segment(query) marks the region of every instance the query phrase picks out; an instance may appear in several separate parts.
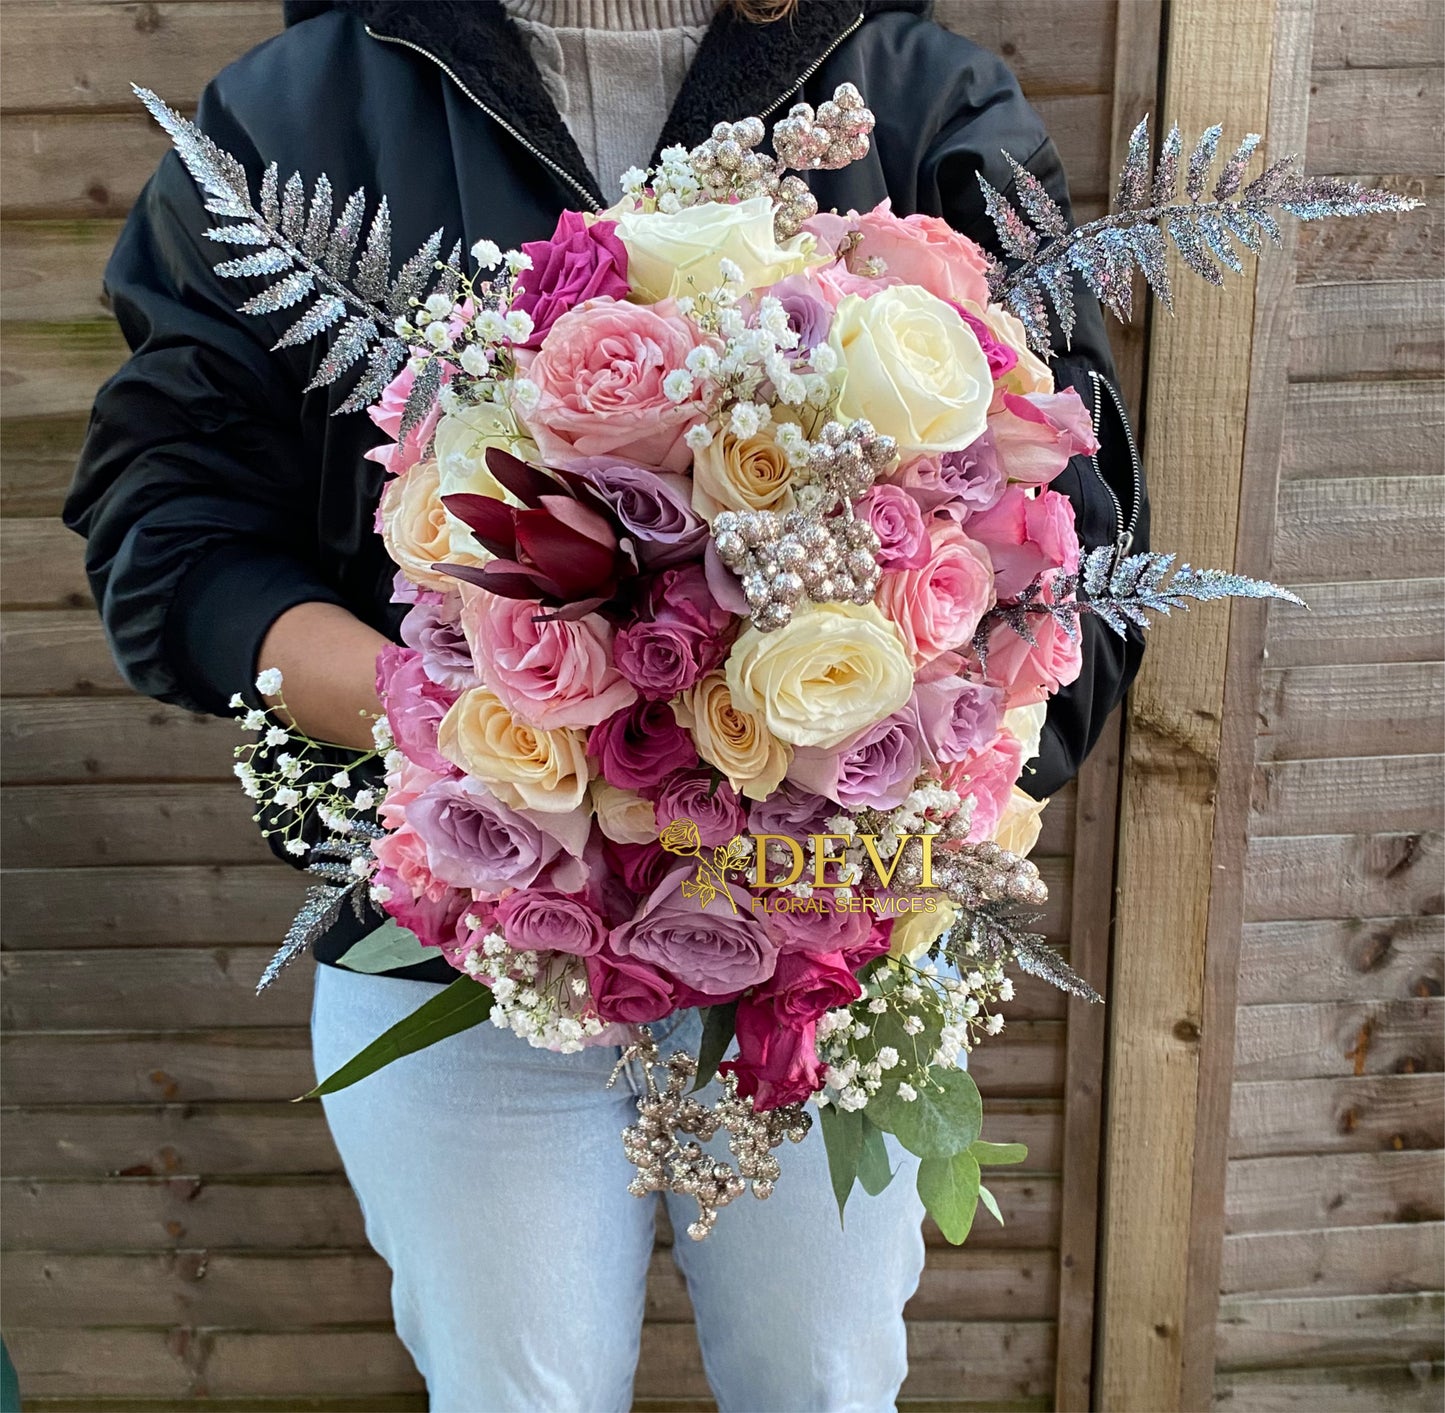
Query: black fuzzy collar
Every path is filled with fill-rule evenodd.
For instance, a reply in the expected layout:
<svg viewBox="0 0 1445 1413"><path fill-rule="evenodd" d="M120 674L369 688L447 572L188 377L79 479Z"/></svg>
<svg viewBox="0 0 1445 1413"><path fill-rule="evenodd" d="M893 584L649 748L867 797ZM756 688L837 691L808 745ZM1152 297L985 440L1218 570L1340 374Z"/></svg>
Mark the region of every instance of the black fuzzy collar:
<svg viewBox="0 0 1445 1413"><path fill-rule="evenodd" d="M375 34L412 43L444 63L481 102L606 206L615 192L605 198L542 82L523 35L498 0L287 0L284 9L288 26L333 8L354 12ZM690 147L705 139L715 123L782 107L798 88L800 79L863 17L890 9L927 13L931 0L803 0L790 18L767 24L748 23L727 7L721 8L704 38L661 134L657 149L674 144Z"/></svg>

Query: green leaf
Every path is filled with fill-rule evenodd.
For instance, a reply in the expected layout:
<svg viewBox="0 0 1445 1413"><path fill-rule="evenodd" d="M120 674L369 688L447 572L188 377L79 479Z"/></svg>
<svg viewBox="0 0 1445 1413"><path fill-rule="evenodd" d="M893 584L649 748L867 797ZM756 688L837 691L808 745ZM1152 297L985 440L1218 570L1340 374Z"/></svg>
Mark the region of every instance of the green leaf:
<svg viewBox="0 0 1445 1413"><path fill-rule="evenodd" d="M493 992L468 976L461 976L388 1030L301 1098L314 1098L347 1088L393 1061L485 1022L493 1006Z"/></svg>
<svg viewBox="0 0 1445 1413"><path fill-rule="evenodd" d="M736 1001L703 1008L703 1029L698 1058L698 1072L691 1092L696 1092L712 1081L734 1035L737 1006Z"/></svg>
<svg viewBox="0 0 1445 1413"><path fill-rule="evenodd" d="M432 959L438 955L437 949L425 947L411 931L389 917L384 923L360 939L339 958L336 964L352 971L373 974L413 965Z"/></svg>
<svg viewBox="0 0 1445 1413"><path fill-rule="evenodd" d="M905 1102L895 1091L883 1090L869 1102L869 1115L877 1126L893 1133L907 1150L922 1158L943 1158L967 1149L979 1137L982 1121L982 1103L976 1084L966 1071L954 1069L932 1071L926 1086L920 1082L916 1099Z"/></svg>
<svg viewBox="0 0 1445 1413"><path fill-rule="evenodd" d="M877 1196L888 1186L894 1175L889 1158L882 1130L870 1121L865 1112L860 1115L863 1121L861 1154L858 1166L859 1179L866 1193L871 1196Z"/></svg>
<svg viewBox="0 0 1445 1413"><path fill-rule="evenodd" d="M847 1111L830 1104L820 1110L820 1119L832 1183L841 1221L858 1172L862 1150L865 1119L861 1111Z"/></svg>
<svg viewBox="0 0 1445 1413"><path fill-rule="evenodd" d="M980 1165L1010 1165L1024 1162L1028 1153L1026 1145L1017 1143L997 1144L978 1139L970 1145L970 1150Z"/></svg>
<svg viewBox="0 0 1445 1413"><path fill-rule="evenodd" d="M1005 1225L1004 1219L996 1199L986 1186L980 1185L978 1194L979 1199L1000 1225Z"/></svg>
<svg viewBox="0 0 1445 1413"><path fill-rule="evenodd" d="M962 1151L947 1157L926 1157L920 1164L917 1180L917 1190L925 1206L947 1241L955 1245L963 1244L971 1228L980 1195L980 1168L970 1152Z"/></svg>

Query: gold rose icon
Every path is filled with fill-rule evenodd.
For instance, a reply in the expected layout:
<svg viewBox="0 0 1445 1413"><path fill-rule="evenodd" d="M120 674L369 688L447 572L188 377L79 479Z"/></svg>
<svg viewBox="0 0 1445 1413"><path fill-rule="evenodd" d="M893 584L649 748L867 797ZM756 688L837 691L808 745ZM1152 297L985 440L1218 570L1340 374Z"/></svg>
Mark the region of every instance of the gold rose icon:
<svg viewBox="0 0 1445 1413"><path fill-rule="evenodd" d="M711 850L711 859L704 858L698 826L689 819L672 820L660 833L659 842L665 851L683 857L693 857L699 861L694 878L682 882L681 891L684 897L697 899L701 908L707 908L715 898L722 896L736 915L738 909L730 889L726 875L729 870L746 868L748 850L741 836Z"/></svg>
<svg viewBox="0 0 1445 1413"><path fill-rule="evenodd" d="M689 819L673 820L666 826L659 836L659 842L666 851L682 856L699 856L701 845L699 831L695 823Z"/></svg>

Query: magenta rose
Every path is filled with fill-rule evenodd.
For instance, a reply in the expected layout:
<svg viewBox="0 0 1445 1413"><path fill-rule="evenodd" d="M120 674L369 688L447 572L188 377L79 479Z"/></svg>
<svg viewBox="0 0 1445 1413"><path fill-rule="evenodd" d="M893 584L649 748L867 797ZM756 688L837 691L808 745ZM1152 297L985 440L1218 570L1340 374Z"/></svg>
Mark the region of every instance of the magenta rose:
<svg viewBox="0 0 1445 1413"><path fill-rule="evenodd" d="M879 484L872 487L856 505L856 514L873 528L881 541L877 561L883 569L901 570L921 568L928 560L930 548L926 526L918 499L897 485Z"/></svg>
<svg viewBox="0 0 1445 1413"><path fill-rule="evenodd" d="M814 1023L795 1029L780 1027L769 1004L740 1001L735 1020L738 1058L722 1062L719 1071L737 1075L739 1094L752 1100L758 1112L803 1102L823 1086L823 1066L817 1055Z"/></svg>
<svg viewBox="0 0 1445 1413"><path fill-rule="evenodd" d="M1017 351L997 339L986 322L956 303L954 307L977 337L988 364L992 379L996 382L1015 367L1020 359Z"/></svg>
<svg viewBox="0 0 1445 1413"><path fill-rule="evenodd" d="M1031 497L1021 485L1010 486L996 505L984 513L969 517L967 534L987 548L995 573L995 590L999 599L1014 599L1041 574L1054 569L1072 573L1078 567L1080 551L1072 504L1065 495L1047 490Z"/></svg>
<svg viewBox="0 0 1445 1413"><path fill-rule="evenodd" d="M508 893L496 906L496 919L509 945L516 950L557 951L579 956L588 956L598 951L605 941L607 928L595 910L582 898L547 889L523 888Z"/></svg>
<svg viewBox="0 0 1445 1413"><path fill-rule="evenodd" d="M722 662L727 653L735 623L734 615L718 605L709 589L705 570L696 563L663 571L651 580L634 622L617 634L615 656L617 668L645 697L668 700L693 686L699 678Z"/></svg>
<svg viewBox="0 0 1445 1413"><path fill-rule="evenodd" d="M642 1024L663 1019L672 1013L676 1005L673 980L657 967L639 958L619 955L605 948L586 957L585 964L591 995L598 1014L605 1021L626 1024Z"/></svg>
<svg viewBox="0 0 1445 1413"><path fill-rule="evenodd" d="M460 692L479 685L471 652L460 622L461 601L459 593L445 596L433 595L418 599L401 624L401 636L406 645L420 653L423 670L432 681L454 692Z"/></svg>
<svg viewBox="0 0 1445 1413"><path fill-rule="evenodd" d="M724 844L747 829L747 819L736 792L727 781L718 782L709 770L678 770L662 781L655 803L657 817L661 821L687 819L696 825L700 842L709 847Z"/></svg>
<svg viewBox="0 0 1445 1413"><path fill-rule="evenodd" d="M777 906L788 896L774 890L767 895L771 906L762 914L766 929L782 953L848 951L863 946L875 920L860 907L841 905L835 901L832 889L815 889L807 909ZM830 846L830 852L840 852L843 846L839 840ZM811 862L804 873L804 879L811 881Z"/></svg>
<svg viewBox="0 0 1445 1413"><path fill-rule="evenodd" d="M588 737L587 753L599 761L603 777L611 784L621 788L649 792L674 770L690 768L697 764L698 756L690 735L678 724L670 707L665 702L642 700L593 727Z"/></svg>
<svg viewBox="0 0 1445 1413"><path fill-rule="evenodd" d="M719 893L704 907L698 897L683 897L682 884L692 882L697 867L689 863L666 877L651 893L633 919L612 931L608 944L613 953L655 966L701 998L728 999L771 976L777 960L777 946L753 915L751 894L732 884L725 895Z"/></svg>
<svg viewBox="0 0 1445 1413"><path fill-rule="evenodd" d="M510 306L530 314L535 328L525 347L538 348L559 317L589 299L602 296L625 300L628 294L626 249L616 234L616 222L600 220L589 223L579 211L564 211L550 240L524 243L520 248L533 264L518 277L518 288Z"/></svg>
<svg viewBox="0 0 1445 1413"><path fill-rule="evenodd" d="M676 856L663 849L657 844L622 844L608 840L603 843L603 856L631 893L635 895L634 906L628 909L627 917L618 920L625 921L634 914L636 899L651 893L676 866Z"/></svg>
<svg viewBox="0 0 1445 1413"><path fill-rule="evenodd" d="M433 681L425 671L422 654L411 649L388 643L378 655L376 688L397 746L414 763L439 775L456 775L456 769L437 749L437 739L440 722L456 699L456 693Z"/></svg>
<svg viewBox="0 0 1445 1413"><path fill-rule="evenodd" d="M640 561L646 568L657 569L699 558L704 545L709 542L708 524L691 507L691 482L685 477L659 472L618 457L592 457L573 462L569 469L584 478L608 507L634 541Z"/></svg>
<svg viewBox="0 0 1445 1413"><path fill-rule="evenodd" d="M853 945L840 947L840 954L849 970L855 973L870 961L888 952L895 921L894 916L874 916L870 930L867 935Z"/></svg>
<svg viewBox="0 0 1445 1413"><path fill-rule="evenodd" d="M911 791L925 761L926 752L916 699L909 702L903 709L861 731L840 746L830 750L811 747L797 747L787 773L791 780L852 810L867 808L890 809L899 806Z"/></svg>
<svg viewBox="0 0 1445 1413"><path fill-rule="evenodd" d="M840 951L825 952L793 952L780 955L774 975L749 998L755 1005L766 1001L772 1008L779 1024L796 1030L816 1021L826 1012L848 1006L862 995L862 988Z"/></svg>

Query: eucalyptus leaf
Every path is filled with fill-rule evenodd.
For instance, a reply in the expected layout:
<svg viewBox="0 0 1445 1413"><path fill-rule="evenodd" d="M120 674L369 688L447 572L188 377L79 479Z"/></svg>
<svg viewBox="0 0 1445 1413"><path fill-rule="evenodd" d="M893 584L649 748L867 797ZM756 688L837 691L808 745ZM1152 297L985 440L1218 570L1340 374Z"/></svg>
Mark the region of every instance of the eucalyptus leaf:
<svg viewBox="0 0 1445 1413"><path fill-rule="evenodd" d="M1001 1226L1005 1225L1004 1219L996 1199L987 1187L980 1184L978 1195L979 1199L986 1208Z"/></svg>
<svg viewBox="0 0 1445 1413"><path fill-rule="evenodd" d="M386 922L361 938L338 959L336 964L352 971L373 974L418 964L438 956L436 949L423 946L416 934L389 917Z"/></svg>
<svg viewBox="0 0 1445 1413"><path fill-rule="evenodd" d="M966 1071L954 1069L932 1073L927 1084L920 1083L915 1100L905 1101L899 1097L896 1089L882 1091L869 1102L869 1115L877 1126L893 1133L907 1150L922 1158L943 1158L967 1149L979 1137L982 1121L982 1102L975 1083Z"/></svg>
<svg viewBox="0 0 1445 1413"><path fill-rule="evenodd" d="M692 1092L697 1092L713 1080L734 1036L737 1005L736 1001L703 1008L703 1029L698 1058L698 1069Z"/></svg>
<svg viewBox="0 0 1445 1413"><path fill-rule="evenodd" d="M971 1229L980 1195L980 1168L970 1151L961 1151L950 1156L924 1158L919 1167L917 1189L926 1209L948 1242L954 1245L962 1244Z"/></svg>
<svg viewBox="0 0 1445 1413"><path fill-rule="evenodd" d="M841 1221L859 1169L863 1147L865 1118L860 1111L847 1111L830 1104L820 1109L820 1120L833 1189Z"/></svg>
<svg viewBox="0 0 1445 1413"><path fill-rule="evenodd" d="M869 1120L866 1113L862 1113L862 1145L858 1168L859 1181L868 1195L876 1196L886 1189L894 1175L882 1130Z"/></svg>
<svg viewBox="0 0 1445 1413"><path fill-rule="evenodd" d="M494 998L491 989L463 975L450 984L388 1030L301 1098L315 1098L347 1088L394 1061L485 1022L492 1008Z"/></svg>
<svg viewBox="0 0 1445 1413"><path fill-rule="evenodd" d="M978 1139L970 1145L970 1151L980 1165L1012 1165L1024 1162L1028 1154L1027 1146L1019 1143L997 1144Z"/></svg>

